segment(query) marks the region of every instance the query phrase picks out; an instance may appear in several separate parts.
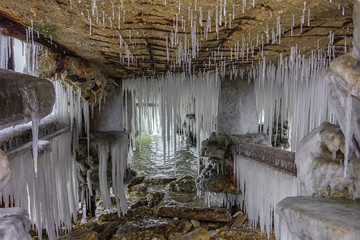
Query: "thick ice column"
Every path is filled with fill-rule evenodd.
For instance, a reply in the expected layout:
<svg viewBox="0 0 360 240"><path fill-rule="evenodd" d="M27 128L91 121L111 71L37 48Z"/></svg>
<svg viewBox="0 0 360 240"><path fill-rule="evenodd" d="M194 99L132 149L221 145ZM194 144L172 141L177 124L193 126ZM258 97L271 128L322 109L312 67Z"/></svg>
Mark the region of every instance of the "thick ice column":
<svg viewBox="0 0 360 240"><path fill-rule="evenodd" d="M31 120L32 113L37 112L41 118L51 113L55 99L55 91L53 85L50 81L28 75L17 73L7 70L0 69L0 128L4 128L14 123L24 122L24 118L29 121Z"/></svg>
<svg viewBox="0 0 360 240"><path fill-rule="evenodd" d="M123 131L123 99L121 88L120 86L112 95L106 97L105 102L101 104L101 108L99 112L99 107L95 108L94 118L91 123L91 131Z"/></svg>
<svg viewBox="0 0 360 240"><path fill-rule="evenodd" d="M219 134L241 134L254 133L258 132L258 125L257 116L255 95L254 86L252 82L248 83L246 80L239 78L231 80L229 79L224 79L221 83L221 87L218 108L218 117L217 124L218 122L217 130Z"/></svg>

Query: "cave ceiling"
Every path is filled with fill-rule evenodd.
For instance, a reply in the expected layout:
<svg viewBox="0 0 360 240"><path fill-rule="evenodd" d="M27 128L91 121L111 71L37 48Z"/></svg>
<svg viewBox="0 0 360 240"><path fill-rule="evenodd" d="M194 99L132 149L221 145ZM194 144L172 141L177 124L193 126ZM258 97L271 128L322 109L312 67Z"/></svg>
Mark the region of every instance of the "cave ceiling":
<svg viewBox="0 0 360 240"><path fill-rule="evenodd" d="M9 35L15 35L17 27L12 22L31 28L41 36L38 40L53 49L61 49L64 53L76 55L100 66L107 75L116 78L126 78L159 75L169 72L196 72L200 70L210 70L220 66L245 67L264 58L268 61L277 62L281 52L284 57L289 55L291 47L297 46L298 50L305 54L309 54L318 47L326 52L329 46L329 41L333 40L332 48L337 56L345 52L345 46L351 46L353 26L352 20L353 2L341 0L317 0L313 1L295 0L260 1L242 0L112 0L0 0L0 27L6 28Z"/></svg>

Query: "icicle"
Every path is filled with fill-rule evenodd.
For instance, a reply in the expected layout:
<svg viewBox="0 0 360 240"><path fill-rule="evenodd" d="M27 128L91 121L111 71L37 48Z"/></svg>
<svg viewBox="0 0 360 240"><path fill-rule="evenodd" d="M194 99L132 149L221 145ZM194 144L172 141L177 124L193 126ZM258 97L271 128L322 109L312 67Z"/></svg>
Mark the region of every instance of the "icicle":
<svg viewBox="0 0 360 240"><path fill-rule="evenodd" d="M346 128L345 133L345 144L344 163L344 178L348 177L347 176L347 173L348 163L351 152L350 153L350 148L352 140L352 133L351 129L352 123L352 113L352 97L350 92L346 100L346 104L345 119L346 120L345 125Z"/></svg>
<svg viewBox="0 0 360 240"><path fill-rule="evenodd" d="M37 112L33 112L32 115L32 143L33 155L34 169L36 177L37 177L38 169L37 164L38 166L38 137L39 129L40 117L38 113Z"/></svg>

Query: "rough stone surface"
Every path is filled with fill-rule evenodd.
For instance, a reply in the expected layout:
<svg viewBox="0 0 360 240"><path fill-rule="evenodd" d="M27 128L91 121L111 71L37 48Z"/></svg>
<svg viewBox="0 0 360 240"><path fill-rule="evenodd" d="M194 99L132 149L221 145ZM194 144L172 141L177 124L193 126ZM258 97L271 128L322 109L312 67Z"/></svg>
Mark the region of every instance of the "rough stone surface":
<svg viewBox="0 0 360 240"><path fill-rule="evenodd" d="M57 240L98 240L98 233L93 231L84 230L80 229L78 229L65 236L57 238Z"/></svg>
<svg viewBox="0 0 360 240"><path fill-rule="evenodd" d="M12 123L27 120L26 122L31 120L32 113L38 113L41 119L51 113L55 99L55 92L53 84L48 80L39 78L24 74L16 73L8 70L0 69L0 127L12 125Z"/></svg>
<svg viewBox="0 0 360 240"><path fill-rule="evenodd" d="M198 229L188 233L180 238L178 239L181 240L210 240L210 236L208 232L205 228L200 228Z"/></svg>
<svg viewBox="0 0 360 240"><path fill-rule="evenodd" d="M186 176L171 182L167 185L166 189L171 191L178 192L182 192L191 193L196 192L196 189L195 180L193 177L189 176Z"/></svg>
<svg viewBox="0 0 360 240"><path fill-rule="evenodd" d="M156 212L157 216L168 217L174 217L204 221L223 222L230 222L232 219L230 214L228 210L224 208L195 208L178 205L163 205L158 208Z"/></svg>
<svg viewBox="0 0 360 240"><path fill-rule="evenodd" d="M143 240L148 239L150 240L155 238L159 240L165 240L171 233L181 231L183 226L180 221L176 221L156 218L151 217L149 218L145 218L138 220L133 221L129 221L122 225L118 227L117 233L113 236L112 240L120 239L123 240Z"/></svg>
<svg viewBox="0 0 360 240"><path fill-rule="evenodd" d="M283 200L277 205L276 212L280 215L281 221L286 222L288 230L294 236L304 239L332 240L347 239L358 239L360 235L360 224L359 220L360 210L360 205L358 201L305 197L291 197Z"/></svg>
<svg viewBox="0 0 360 240"><path fill-rule="evenodd" d="M197 220L191 220L192 226L195 228L199 228L200 226L200 222Z"/></svg>
<svg viewBox="0 0 360 240"><path fill-rule="evenodd" d="M307 136L302 140L296 154L295 160L298 171L298 177L300 184L300 194L304 196L311 196L334 197L352 199L360 199L360 159L354 156L350 158L347 177L344 177L344 166L342 162L344 158L343 152L344 146L344 137L339 127L328 123L323 123L321 126L315 129Z"/></svg>
<svg viewBox="0 0 360 240"><path fill-rule="evenodd" d="M154 207L158 205L163 199L165 195L165 193L163 192L153 192L151 193L150 193L146 195L147 205L149 207Z"/></svg>
<svg viewBox="0 0 360 240"><path fill-rule="evenodd" d="M242 79L239 78L234 80L226 79L221 82L221 87L218 108L217 131L220 134L230 135L233 134L241 134L256 133L258 130L258 126L256 106L255 97L255 92L253 82L249 83Z"/></svg>
<svg viewBox="0 0 360 240"><path fill-rule="evenodd" d="M146 191L148 187L145 183L142 183L135 185L130 188L130 190L135 191Z"/></svg>
<svg viewBox="0 0 360 240"><path fill-rule="evenodd" d="M135 185L139 184L143 182L145 178L144 176L138 176L140 177L136 177L132 179L128 185L129 188Z"/></svg>
<svg viewBox="0 0 360 240"><path fill-rule="evenodd" d="M100 104L96 109L95 107L95 112L94 117L91 122L91 131L123 131L123 120L122 122L123 114L123 109L122 107L123 103L122 99L123 97L121 92L121 88L115 91L110 95L106 97L106 104L103 103L100 109Z"/></svg>
<svg viewBox="0 0 360 240"><path fill-rule="evenodd" d="M301 33L300 19L303 14L304 5L303 0L293 0L256 2L254 8L249 0L242 14L242 3L237 1L227 1L226 10L226 25L223 18L217 35L215 28L216 7L220 6L219 1L198 0L196 6L194 2L189 0L181 1L180 5L176 2L165 2L161 0L156 0L149 2L125 2L114 1L114 5L106 1L101 5L98 1L93 12L91 0L74 1L60 0L55 1L29 0L21 1L0 1L0 9L3 14L29 27L33 21L34 30L44 35L54 44L59 44L78 54L82 58L99 65L112 77L119 77L126 78L135 75L145 75L150 76L161 73L165 73L180 59L175 57L179 44L169 48L169 63L167 62L166 39L170 42L170 35L174 28L177 14L179 19L178 36L184 48L185 31L189 37L191 25L196 23L199 53L192 61L191 68L200 69L208 68L213 69L219 65L220 51L229 66L247 66L265 56L267 60L276 62L281 51L285 56L290 53L289 48L296 45L306 54L315 49L319 41L319 47L327 51L329 31L333 31L339 40L335 41L336 49L344 45L343 35L347 34L349 44L351 40L352 22L350 19L352 14L353 1L345 1L338 10L338 2L326 0L308 1L305 9L311 9L311 16L310 26L303 24ZM243 36L247 44L254 46L254 54L249 50L249 56L235 58L234 50L230 51L238 40L241 46ZM284 32L280 42L271 43L271 29L276 30L278 17ZM262 35L264 35L265 44L263 53L255 44L257 37ZM212 31L207 34L207 38L203 36L209 10ZM175 71L181 71L188 62L183 60L183 65L175 65ZM133 55L120 62L120 54L126 55L127 50ZM267 44L265 33L267 25L270 33L270 40ZM235 15L230 25L229 21L233 5L235 9ZM193 11L193 21L188 20L189 9ZM292 16L295 16L295 26L291 35L292 21ZM19 34L18 29L10 29L10 34ZM118 21L118 6L121 14L120 27ZM217 52L216 61L208 57ZM189 45L189 57L193 46L190 40ZM200 20L200 6L202 10L202 23ZM121 35L123 42L123 47L119 45ZM187 20L184 24L184 30L181 17ZM101 20L104 11L104 22ZM344 15L341 14L344 6ZM305 15L307 21L307 11ZM23 39L25 34L23 29ZM129 67L127 63L129 58Z"/></svg>
<svg viewBox="0 0 360 240"><path fill-rule="evenodd" d="M238 212L233 216L235 217L234 221L231 226L236 228L240 228L244 224L247 219L247 215L242 213L240 210L239 212Z"/></svg>

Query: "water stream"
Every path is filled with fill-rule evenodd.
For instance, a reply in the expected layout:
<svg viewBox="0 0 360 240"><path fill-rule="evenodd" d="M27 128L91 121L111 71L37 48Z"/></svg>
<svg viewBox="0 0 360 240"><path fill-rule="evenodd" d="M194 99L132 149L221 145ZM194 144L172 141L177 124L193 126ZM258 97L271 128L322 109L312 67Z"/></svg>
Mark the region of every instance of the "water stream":
<svg viewBox="0 0 360 240"><path fill-rule="evenodd" d="M132 169L136 170L139 176L144 176L154 178L167 178L174 177L179 178L185 176L197 177L197 152L195 147L192 147L186 144L186 140L179 137L176 147L176 150L173 142L170 146L170 151L164 159L163 146L161 136L155 135L141 135L141 148L139 138L136 139L136 149L129 158L129 163Z"/></svg>

